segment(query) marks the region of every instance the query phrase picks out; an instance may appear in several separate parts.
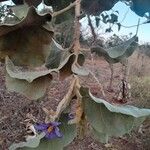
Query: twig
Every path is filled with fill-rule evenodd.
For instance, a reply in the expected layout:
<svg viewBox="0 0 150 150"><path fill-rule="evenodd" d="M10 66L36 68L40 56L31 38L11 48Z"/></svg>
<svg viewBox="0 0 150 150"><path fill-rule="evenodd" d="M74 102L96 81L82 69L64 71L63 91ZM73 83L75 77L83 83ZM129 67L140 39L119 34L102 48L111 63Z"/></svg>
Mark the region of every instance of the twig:
<svg viewBox="0 0 150 150"><path fill-rule="evenodd" d="M139 18L138 23L136 33L137 36L139 28L140 23L140 19Z"/></svg>
<svg viewBox="0 0 150 150"><path fill-rule="evenodd" d="M96 40L97 36L96 34L93 26L92 23L90 16L89 15L87 16L88 20L88 25L90 26L91 32L94 38L94 42Z"/></svg>
<svg viewBox="0 0 150 150"><path fill-rule="evenodd" d="M99 86L100 86L103 97L105 97L106 96L104 90L103 86L102 85L96 77L93 72L89 70L90 73L94 79L95 79Z"/></svg>
<svg viewBox="0 0 150 150"><path fill-rule="evenodd" d="M109 63L111 74L109 86L110 91L112 88L113 81L114 71L113 64Z"/></svg>
<svg viewBox="0 0 150 150"><path fill-rule="evenodd" d="M69 10L75 6L77 4L74 2L70 4L70 5L63 9L55 12L51 15L54 17L55 17Z"/></svg>

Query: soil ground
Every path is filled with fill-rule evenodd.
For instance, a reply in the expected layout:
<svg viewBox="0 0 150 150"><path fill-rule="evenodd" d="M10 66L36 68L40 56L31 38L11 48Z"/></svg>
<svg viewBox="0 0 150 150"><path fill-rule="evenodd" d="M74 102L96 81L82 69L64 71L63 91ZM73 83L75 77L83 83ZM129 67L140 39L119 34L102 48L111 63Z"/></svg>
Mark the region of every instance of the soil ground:
<svg viewBox="0 0 150 150"><path fill-rule="evenodd" d="M58 104L66 93L69 86L71 76L63 81L56 80L52 82L45 97L40 100L36 101L32 101L23 96L18 94L14 92L8 92L5 86L4 67L2 64L0 67L0 150L7 150L10 145L14 142L19 142L24 139L26 132L26 119L31 117L40 122L44 122L45 114L42 109L44 107L55 110ZM69 150L149 150L150 146L150 120L147 119L144 123L140 128L140 130L136 130L129 134L122 137L116 138L111 139L108 144L103 144L96 141L88 134L85 138L81 140L76 138L69 146L64 149ZM113 98L118 88L117 86L120 81L121 77L121 65L116 63L115 68L115 72L113 86L113 91L109 92L108 87L110 75L109 65L102 59L97 59L92 63L90 59L86 60L85 66L89 68L95 75L98 80L104 85L104 90L107 96L106 98L108 102L116 103ZM89 86L91 89L93 94L98 97L103 97L100 91L100 87L96 81L90 76L84 77L86 78L81 77L81 81L85 86ZM132 103L133 99L126 103Z"/></svg>

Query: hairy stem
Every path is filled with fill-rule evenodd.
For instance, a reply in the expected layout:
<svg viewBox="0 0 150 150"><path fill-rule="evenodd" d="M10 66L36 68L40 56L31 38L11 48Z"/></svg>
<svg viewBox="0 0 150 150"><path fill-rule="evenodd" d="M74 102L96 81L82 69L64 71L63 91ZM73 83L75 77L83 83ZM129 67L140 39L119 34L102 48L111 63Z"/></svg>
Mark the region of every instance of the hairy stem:
<svg viewBox="0 0 150 150"><path fill-rule="evenodd" d="M75 7L75 28L74 37L74 41L73 46L74 44L73 50L74 48L74 53L78 56L80 49L80 41L79 43L80 35L80 21L79 23L80 18L80 14L81 4L81 0L76 0L75 3L76 4Z"/></svg>

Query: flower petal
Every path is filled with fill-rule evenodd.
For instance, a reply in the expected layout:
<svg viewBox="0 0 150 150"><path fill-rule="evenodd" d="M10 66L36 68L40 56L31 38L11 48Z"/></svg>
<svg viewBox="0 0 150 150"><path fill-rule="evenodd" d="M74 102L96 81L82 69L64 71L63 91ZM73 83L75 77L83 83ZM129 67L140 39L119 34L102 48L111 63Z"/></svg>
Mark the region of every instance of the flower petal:
<svg viewBox="0 0 150 150"><path fill-rule="evenodd" d="M63 136L63 135L60 131L58 127L57 127L53 130L55 130L55 134L56 134L58 138L59 136L59 138Z"/></svg>
<svg viewBox="0 0 150 150"><path fill-rule="evenodd" d="M57 138L57 136L55 132L54 133L54 129L51 133L46 132L45 138L49 139L49 140Z"/></svg>
<svg viewBox="0 0 150 150"><path fill-rule="evenodd" d="M48 124L40 123L42 124L38 124L34 125L34 128L38 131L43 131L47 129L48 128Z"/></svg>

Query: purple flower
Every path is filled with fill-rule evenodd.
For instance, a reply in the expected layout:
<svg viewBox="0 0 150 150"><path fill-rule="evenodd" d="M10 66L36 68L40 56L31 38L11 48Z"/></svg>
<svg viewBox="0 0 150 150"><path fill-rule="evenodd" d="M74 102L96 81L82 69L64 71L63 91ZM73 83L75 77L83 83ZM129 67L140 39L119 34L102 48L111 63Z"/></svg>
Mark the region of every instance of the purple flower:
<svg viewBox="0 0 150 150"><path fill-rule="evenodd" d="M42 123L35 125L34 126L36 130L41 132L45 132L46 136L45 134L45 138L50 139L50 140L56 138L61 138L63 136L58 127L61 123L59 122L52 122L48 123Z"/></svg>

